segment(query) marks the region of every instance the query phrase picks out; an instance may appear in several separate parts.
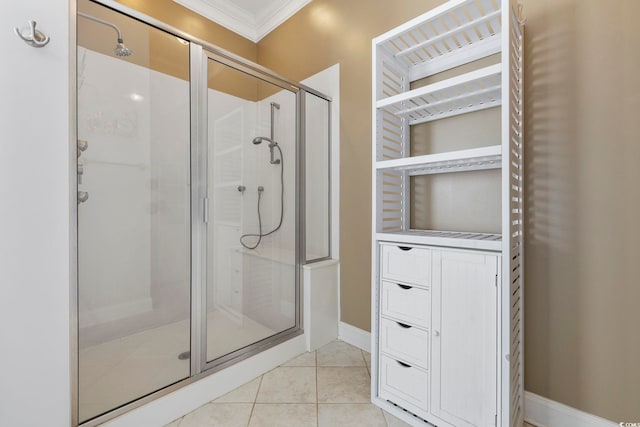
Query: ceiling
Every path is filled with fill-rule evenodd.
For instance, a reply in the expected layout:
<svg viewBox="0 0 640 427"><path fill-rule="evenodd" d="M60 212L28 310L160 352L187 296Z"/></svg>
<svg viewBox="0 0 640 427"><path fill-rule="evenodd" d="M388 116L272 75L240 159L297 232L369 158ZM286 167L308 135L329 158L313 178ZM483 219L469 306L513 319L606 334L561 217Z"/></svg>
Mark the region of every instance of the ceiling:
<svg viewBox="0 0 640 427"><path fill-rule="evenodd" d="M173 0L176 2L256 43L312 0Z"/></svg>

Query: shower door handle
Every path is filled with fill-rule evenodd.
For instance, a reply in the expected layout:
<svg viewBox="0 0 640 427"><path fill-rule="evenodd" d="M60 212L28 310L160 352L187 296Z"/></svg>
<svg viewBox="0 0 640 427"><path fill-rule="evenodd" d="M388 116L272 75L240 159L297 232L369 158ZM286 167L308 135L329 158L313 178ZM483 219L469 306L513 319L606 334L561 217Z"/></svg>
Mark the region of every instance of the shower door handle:
<svg viewBox="0 0 640 427"><path fill-rule="evenodd" d="M203 222L206 224L208 224L209 212L209 201L208 197L207 197L203 199Z"/></svg>
<svg viewBox="0 0 640 427"><path fill-rule="evenodd" d="M82 184L82 179L84 172L84 166L82 163L78 163L77 168L77 184L80 185Z"/></svg>

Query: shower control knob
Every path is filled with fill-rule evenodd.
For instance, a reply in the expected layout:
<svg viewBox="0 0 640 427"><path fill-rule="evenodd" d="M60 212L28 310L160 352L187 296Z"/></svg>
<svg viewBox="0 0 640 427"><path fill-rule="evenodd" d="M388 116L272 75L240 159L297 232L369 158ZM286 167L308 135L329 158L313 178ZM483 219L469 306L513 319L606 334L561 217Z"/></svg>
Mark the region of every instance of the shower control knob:
<svg viewBox="0 0 640 427"><path fill-rule="evenodd" d="M238 192L242 193L246 190L246 186L242 185L239 185L237 188Z"/></svg>
<svg viewBox="0 0 640 427"><path fill-rule="evenodd" d="M84 140L78 140L77 143L77 157L80 157L81 153L82 152L86 151L88 147L88 141Z"/></svg>
<svg viewBox="0 0 640 427"><path fill-rule="evenodd" d="M77 199L79 203L83 203L87 201L89 197L89 193L85 191L78 191L77 198Z"/></svg>
<svg viewBox="0 0 640 427"><path fill-rule="evenodd" d="M264 187L263 186L259 186L258 188L258 192L262 192L264 191Z"/></svg>

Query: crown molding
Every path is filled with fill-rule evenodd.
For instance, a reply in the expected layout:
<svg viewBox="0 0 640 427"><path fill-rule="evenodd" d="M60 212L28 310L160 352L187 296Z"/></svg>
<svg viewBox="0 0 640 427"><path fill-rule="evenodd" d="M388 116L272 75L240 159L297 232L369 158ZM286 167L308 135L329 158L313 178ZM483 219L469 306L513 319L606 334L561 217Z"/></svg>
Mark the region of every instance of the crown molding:
<svg viewBox="0 0 640 427"><path fill-rule="evenodd" d="M312 1L310 0L286 0L278 3L278 2L273 1L270 5L256 20L257 38L256 42L260 40L292 16L309 3Z"/></svg>
<svg viewBox="0 0 640 427"><path fill-rule="evenodd" d="M312 0L271 0L266 8L256 13L252 13L234 4L232 0L172 0L185 7L256 43L276 28Z"/></svg>

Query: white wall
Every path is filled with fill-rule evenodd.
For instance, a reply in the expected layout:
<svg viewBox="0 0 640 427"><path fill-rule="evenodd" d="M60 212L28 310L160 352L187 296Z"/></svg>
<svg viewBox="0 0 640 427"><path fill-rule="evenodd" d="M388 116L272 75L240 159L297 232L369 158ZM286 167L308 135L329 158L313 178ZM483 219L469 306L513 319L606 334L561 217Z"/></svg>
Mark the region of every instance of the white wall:
<svg viewBox="0 0 640 427"><path fill-rule="evenodd" d="M83 48L78 48L79 73L78 78L78 138L88 141L88 148L77 158L84 171L78 190L89 192L89 200L78 205L79 307L79 328L135 315L152 309L150 276L151 212L150 81L150 72L145 68ZM132 92L140 96L137 101L130 99Z"/></svg>
<svg viewBox="0 0 640 427"><path fill-rule="evenodd" d="M209 112L209 195L211 206L208 237L210 262L216 282L209 282L209 304L244 314L274 330L286 329L294 324L295 275L293 267L295 263L295 102L294 93L281 91L256 103L210 89L208 98ZM284 154L284 189L285 204L283 225L277 232L262 239L260 246L254 250L241 248L239 238L242 233L258 233L257 200L259 185L264 187L261 203L262 233L268 233L278 224L280 212L280 165L270 165L268 142L255 146L251 141L255 136L270 136L270 104L273 100L281 105L275 112L275 137ZM248 245L256 244L256 237L248 237L243 241ZM237 185L245 185L244 194L237 191ZM274 158L280 158L277 150Z"/></svg>
<svg viewBox="0 0 640 427"><path fill-rule="evenodd" d="M0 70L0 365L0 426L45 426L61 427L70 425L69 313L70 277L70 124L69 45L71 34L69 30L69 0L32 0L7 4L0 15L0 50L4 53ZM28 19L36 20L42 31L51 36L51 44L39 49L29 47L13 33L12 27L25 26Z"/></svg>
<svg viewBox="0 0 640 427"><path fill-rule="evenodd" d="M79 47L78 54L78 138L88 141L88 147L77 160L84 170L79 190L89 192L89 199L78 207L79 301L79 328L101 324L154 311L154 326L173 319L160 312L179 312L181 318L187 318L189 310L190 181L189 166L190 157L189 82L116 58ZM133 325L117 333L127 335L141 326ZM81 333L81 346L87 336Z"/></svg>

